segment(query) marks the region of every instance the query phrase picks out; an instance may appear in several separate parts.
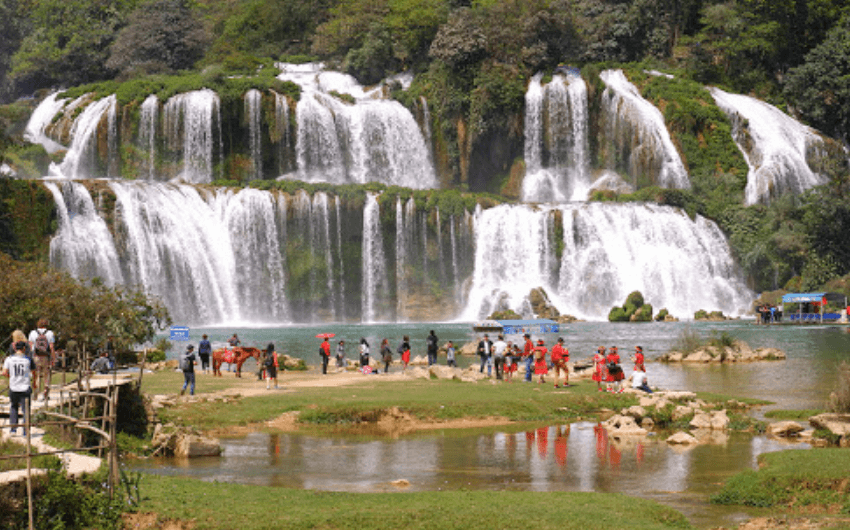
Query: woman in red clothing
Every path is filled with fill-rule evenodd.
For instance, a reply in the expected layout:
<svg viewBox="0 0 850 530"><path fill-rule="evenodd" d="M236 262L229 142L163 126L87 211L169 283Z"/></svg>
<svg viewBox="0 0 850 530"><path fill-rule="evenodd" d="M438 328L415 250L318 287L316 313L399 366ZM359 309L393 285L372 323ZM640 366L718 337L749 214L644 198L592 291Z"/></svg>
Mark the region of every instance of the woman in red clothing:
<svg viewBox="0 0 850 530"><path fill-rule="evenodd" d="M622 393L623 391L622 381L624 378L624 374L622 369L619 365L620 361L616 346L609 348L609 352L605 359L608 374L606 380L608 384L607 389L608 393L612 391ZM612 389L612 383L615 383L618 388L616 391Z"/></svg>
<svg viewBox="0 0 850 530"><path fill-rule="evenodd" d="M544 342L541 338L534 350L536 356L534 366L534 371L535 375L539 375L538 385L545 382L544 377L548 372L548 368L546 360L546 355L548 351L544 344Z"/></svg>
<svg viewBox="0 0 850 530"><path fill-rule="evenodd" d="M593 358L594 367L594 371L591 379L597 382L598 391L602 391L601 384L602 381L607 379L607 373L605 370L605 347L600 346Z"/></svg>
<svg viewBox="0 0 850 530"><path fill-rule="evenodd" d="M646 372L644 361L644 356L643 351L641 346L635 346L635 355L633 359L635 364L634 369L636 371Z"/></svg>
<svg viewBox="0 0 850 530"><path fill-rule="evenodd" d="M551 358L554 370L554 387L559 388L558 379L559 381L560 372L564 372L565 381L564 382L565 386L568 386L569 371L568 373L567 363L569 359L569 351L563 346L564 342L563 338L559 337L557 342L551 352Z"/></svg>

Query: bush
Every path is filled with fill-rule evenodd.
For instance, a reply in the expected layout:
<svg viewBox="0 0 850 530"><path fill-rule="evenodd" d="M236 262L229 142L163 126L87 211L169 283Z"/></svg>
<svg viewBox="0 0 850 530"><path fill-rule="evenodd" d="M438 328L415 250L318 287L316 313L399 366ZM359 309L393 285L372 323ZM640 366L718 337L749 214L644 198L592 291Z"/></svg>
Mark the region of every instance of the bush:
<svg viewBox="0 0 850 530"><path fill-rule="evenodd" d="M719 333L715 330L716 331L712 331L709 341L709 345L719 348L731 347L734 346L735 338L725 331Z"/></svg>
<svg viewBox="0 0 850 530"><path fill-rule="evenodd" d="M698 333L689 327L685 327L680 333L673 346L673 350L680 352L686 355L692 353L702 347L703 342Z"/></svg>
<svg viewBox="0 0 850 530"><path fill-rule="evenodd" d="M146 358L146 362L154 363L163 361L166 359L166 355L164 351L159 349L152 349L154 350L149 350Z"/></svg>

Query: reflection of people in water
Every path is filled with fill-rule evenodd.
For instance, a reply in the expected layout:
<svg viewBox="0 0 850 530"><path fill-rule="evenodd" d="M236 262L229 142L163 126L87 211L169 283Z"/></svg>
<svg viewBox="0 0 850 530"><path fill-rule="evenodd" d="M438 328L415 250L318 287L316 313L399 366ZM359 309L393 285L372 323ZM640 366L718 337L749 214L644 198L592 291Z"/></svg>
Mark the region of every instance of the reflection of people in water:
<svg viewBox="0 0 850 530"><path fill-rule="evenodd" d="M596 440L596 453L597 457L600 461L604 462L606 458L608 442L608 438L606 429L600 424L597 424L594 428L594 432Z"/></svg>
<svg viewBox="0 0 850 530"><path fill-rule="evenodd" d="M564 428L558 427L556 431L556 438L554 444L554 450L556 463L563 469L566 468L568 447L567 449L567 440L570 430L570 426L568 425Z"/></svg>
<svg viewBox="0 0 850 530"><path fill-rule="evenodd" d="M538 453L541 458L545 460L548 450L548 427L542 427L537 429L536 433L537 437L537 447Z"/></svg>

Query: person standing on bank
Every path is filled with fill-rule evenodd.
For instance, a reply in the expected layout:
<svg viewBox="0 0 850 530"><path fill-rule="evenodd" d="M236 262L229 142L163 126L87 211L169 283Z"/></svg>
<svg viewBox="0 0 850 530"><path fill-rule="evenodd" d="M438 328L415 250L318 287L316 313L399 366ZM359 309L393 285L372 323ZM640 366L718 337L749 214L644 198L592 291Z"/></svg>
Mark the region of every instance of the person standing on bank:
<svg viewBox="0 0 850 530"><path fill-rule="evenodd" d="M338 368L345 368L345 340L340 340L337 347L336 352L336 360Z"/></svg>
<svg viewBox="0 0 850 530"><path fill-rule="evenodd" d="M29 399L31 395L31 384L32 374L36 367L34 361L25 355L27 344L23 341L19 341L13 344L14 354L4 359L2 374L10 379L9 384L10 409L9 420L12 435L16 435L20 407L24 406L23 413L25 419ZM26 427L24 427L23 435L26 435Z"/></svg>
<svg viewBox="0 0 850 530"><path fill-rule="evenodd" d="M504 371L506 351L509 345L504 340L503 335L498 335L497 340L493 345L492 349L495 367L496 377L497 380L502 380L502 375Z"/></svg>
<svg viewBox="0 0 850 530"><path fill-rule="evenodd" d="M400 353L403 367L403 373L405 373L408 365L410 361L410 349L409 336L405 335L404 334L402 343L398 346L398 352Z"/></svg>
<svg viewBox="0 0 850 530"><path fill-rule="evenodd" d="M569 354L568 350L563 346L564 342L563 337L559 337L556 344L551 351L551 358L554 370L554 387L559 388L558 380L559 381L560 372L564 372L564 387L569 386L569 372L568 368Z"/></svg>
<svg viewBox="0 0 850 530"><path fill-rule="evenodd" d="M53 332L48 329L49 322L45 317L38 320L36 328L30 332L28 339L31 350L35 353L34 358L36 367L34 384L33 386L37 397L43 391L43 398L47 401L50 389L51 369L52 365L55 360L55 351L54 347L55 339Z"/></svg>
<svg viewBox="0 0 850 530"><path fill-rule="evenodd" d="M279 364L277 351L276 353L273 343L269 343L266 350L264 360L264 367L266 375L266 387L268 391L272 382L274 382L274 388L277 389L278 387L277 373Z"/></svg>
<svg viewBox="0 0 850 530"><path fill-rule="evenodd" d="M484 334L483 338L478 345L478 353L481 359L480 372L483 374L486 363L489 378L492 374L492 352L493 342L489 340L488 334Z"/></svg>
<svg viewBox="0 0 850 530"><path fill-rule="evenodd" d="M525 360L525 382L531 382L532 378L534 359L534 345L529 334L524 334L525 342L522 356Z"/></svg>
<svg viewBox="0 0 850 530"><path fill-rule="evenodd" d="M190 395L194 395L195 387L195 373L194 368L196 360L194 350L194 346L190 344L187 346L187 350L181 355L179 362L180 368L183 372L184 378L184 383L179 395L184 395L188 385L190 389Z"/></svg>
<svg viewBox="0 0 850 530"><path fill-rule="evenodd" d="M319 352L321 357L322 363L322 374L325 375L327 374L327 369L329 361L330 353L330 349L329 338L326 336L320 346Z"/></svg>
<svg viewBox="0 0 850 530"><path fill-rule="evenodd" d="M392 351L389 345L389 342L387 338L384 338L381 343L380 352L385 368L384 373L388 374L389 367L393 360L392 355Z"/></svg>
<svg viewBox="0 0 850 530"><path fill-rule="evenodd" d="M448 341L446 355L447 353L447 366L457 367L455 355L456 355L455 348L452 341Z"/></svg>
<svg viewBox="0 0 850 530"><path fill-rule="evenodd" d="M365 337L362 337L360 341L360 364L361 368L365 367L370 365L370 346Z"/></svg>
<svg viewBox="0 0 850 530"><path fill-rule="evenodd" d="M198 348L198 355L200 359L201 363L201 368L203 373L208 373L209 367L210 356L212 351L210 342L207 334L203 334L202 339L199 343Z"/></svg>
<svg viewBox="0 0 850 530"><path fill-rule="evenodd" d="M435 333L432 329L426 339L427 348L427 352L428 366L434 365L437 361L438 343L438 339Z"/></svg>

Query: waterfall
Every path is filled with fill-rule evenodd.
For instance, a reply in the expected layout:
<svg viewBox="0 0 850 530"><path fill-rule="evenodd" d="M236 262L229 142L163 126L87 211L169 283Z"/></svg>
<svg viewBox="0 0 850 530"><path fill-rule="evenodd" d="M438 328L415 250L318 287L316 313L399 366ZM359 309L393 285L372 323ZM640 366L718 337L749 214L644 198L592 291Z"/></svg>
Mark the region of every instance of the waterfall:
<svg viewBox="0 0 850 530"><path fill-rule="evenodd" d="M336 243L337 257L336 261L339 266L339 303L337 312L338 318L344 315L346 306L345 299L345 268L342 245L343 235L342 237L341 202L340 197L335 197L336 231Z"/></svg>
<svg viewBox="0 0 850 530"><path fill-rule="evenodd" d="M526 95L524 158L526 162L526 174L523 184L522 199L527 202L564 202L568 200L586 200L591 183L589 159L587 85L579 75L556 75L545 87L541 85L542 73L537 73L530 82Z"/></svg>
<svg viewBox="0 0 850 530"><path fill-rule="evenodd" d="M542 286L556 307L563 312L591 319L604 319L612 306L622 304L630 291L639 290L656 310L665 307L675 316L690 318L697 309L719 309L729 314L739 314L747 309L752 296L741 280L723 235L715 224L700 217L693 221L680 210L648 204L589 203L537 209L524 205L495 207L477 214L475 268L472 287L464 318L472 320L484 317L497 310L509 308L530 317L529 291ZM559 263L552 263L556 243L550 220L558 211L563 219L563 249Z"/></svg>
<svg viewBox="0 0 850 530"><path fill-rule="evenodd" d="M404 215L404 208L401 198L397 196L395 214L396 221L395 226L395 238L396 246L395 251L396 257L395 262L397 301L397 314L406 314L406 309L404 305L405 298L402 294L407 292L406 276L408 252L407 245L408 238Z"/></svg>
<svg viewBox="0 0 850 530"><path fill-rule="evenodd" d="M825 183L827 178L812 170L809 160L826 157L823 140L810 128L798 122L775 107L752 97L728 93L716 88L711 88L710 92L720 108L730 119L734 139L745 158L749 167L745 196L746 204L767 203L774 198L786 193L798 194L812 187Z"/></svg>
<svg viewBox="0 0 850 530"><path fill-rule="evenodd" d="M282 175L290 171L289 156L291 146L289 102L287 96L274 92L275 101L275 117L274 124L270 126L271 130L270 135L272 139L272 144L277 146L276 154L277 164L277 174Z"/></svg>
<svg viewBox="0 0 850 530"><path fill-rule="evenodd" d="M216 152L216 136L221 137L220 131L215 128L220 126L220 104L218 96L214 91L206 89L174 95L166 102L163 112L164 127L167 144L171 150L182 154L182 168L178 176L183 181L193 183L205 183L213 180L213 163Z"/></svg>
<svg viewBox="0 0 850 530"><path fill-rule="evenodd" d="M380 311L380 304L385 303L388 290L386 270L387 270L386 261L383 248L383 240L380 219L380 211L377 194L370 192L367 196L363 214L362 287L362 302L361 319L365 322L376 322L384 313Z"/></svg>
<svg viewBox="0 0 850 530"><path fill-rule="evenodd" d="M143 153L147 153L147 158L142 160L142 164L140 170L140 177L149 180L156 180L156 155L157 123L159 111L159 100L157 96L152 94L145 99L140 108L140 116L138 138L138 148Z"/></svg>
<svg viewBox="0 0 850 530"><path fill-rule="evenodd" d="M49 181L44 184L52 194L57 207L58 229L50 243L50 263L59 268L64 269L76 278L85 279L101 278L107 287L123 284L123 277L120 267L118 254L105 221L101 218L88 191L80 183L65 181L57 184Z"/></svg>
<svg viewBox="0 0 850 530"><path fill-rule="evenodd" d="M29 142L42 145L48 153L53 154L66 148L47 136L45 130L50 124L54 117L67 103L67 99L57 99L58 92L53 92L42 101L31 115L24 132L24 138Z"/></svg>
<svg viewBox="0 0 850 530"><path fill-rule="evenodd" d="M298 83L302 88L302 95L296 109L297 123L296 149L298 165L298 178L309 182L354 183L376 182L419 189L437 187L437 181L426 140L412 114L400 103L379 97L380 91L366 92L351 76L323 70L321 65L281 65L282 73L278 78ZM346 94L351 100L341 100L339 94Z"/></svg>
<svg viewBox="0 0 850 530"><path fill-rule="evenodd" d="M110 120L108 116L115 111L116 97L112 95L89 104L74 121L70 132L72 139L72 143L63 161L58 167L51 163L51 174L73 178L80 178L104 176L104 170L98 168L98 134L99 128L106 115L107 119L107 135L112 137L115 133L114 122L114 117ZM115 145L113 139L107 138L107 145L111 147ZM109 160L109 151L105 159Z"/></svg>
<svg viewBox="0 0 850 530"><path fill-rule="evenodd" d="M255 89L251 89L244 94L244 103L245 111L249 132L249 151L252 163L253 170L252 179L261 179L263 175L262 158L262 122L262 115L261 111L262 95L260 91Z"/></svg>
<svg viewBox="0 0 850 530"><path fill-rule="evenodd" d="M322 288L327 290L327 306L330 310L328 316L325 320L333 320L337 318L337 306L336 293L334 285L334 262L332 254L333 248L330 232L330 212L328 196L323 192L318 192L313 196L311 224L312 228L312 238L314 254L322 257L322 261L325 271L325 280Z"/></svg>
<svg viewBox="0 0 850 530"><path fill-rule="evenodd" d="M604 129L608 152L605 157L607 170L625 170L637 185L653 184L663 187L689 189L690 184L687 172L677 150L671 139L662 114L654 105L642 98L636 87L627 80L622 70L605 70L599 76L606 85L602 98Z"/></svg>

